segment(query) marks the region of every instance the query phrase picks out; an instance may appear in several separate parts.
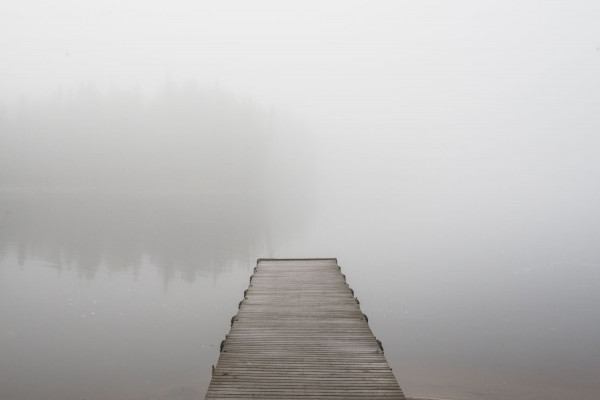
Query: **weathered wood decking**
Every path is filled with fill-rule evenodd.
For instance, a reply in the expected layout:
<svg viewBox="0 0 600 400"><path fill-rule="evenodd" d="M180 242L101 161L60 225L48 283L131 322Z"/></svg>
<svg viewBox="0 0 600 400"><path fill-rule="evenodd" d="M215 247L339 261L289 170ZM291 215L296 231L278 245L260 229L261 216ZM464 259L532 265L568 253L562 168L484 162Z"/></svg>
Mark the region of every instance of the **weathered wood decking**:
<svg viewBox="0 0 600 400"><path fill-rule="evenodd" d="M396 399L405 398L385 358L380 344L373 335L364 316L335 259L270 260L260 259L258 263L237 315L233 318L230 332L222 345L222 350L206 395L206 399Z"/></svg>

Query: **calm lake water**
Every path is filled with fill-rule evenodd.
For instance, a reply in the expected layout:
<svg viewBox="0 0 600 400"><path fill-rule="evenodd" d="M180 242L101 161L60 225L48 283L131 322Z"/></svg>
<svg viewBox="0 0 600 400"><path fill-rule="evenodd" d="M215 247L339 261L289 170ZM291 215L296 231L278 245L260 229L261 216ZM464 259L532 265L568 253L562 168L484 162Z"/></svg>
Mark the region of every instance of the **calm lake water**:
<svg viewBox="0 0 600 400"><path fill-rule="evenodd" d="M203 399L224 337L258 257L336 257L353 288L376 336L383 341L386 356L406 395L469 399L595 399L600 388L600 315L598 311L600 272L595 246L570 247L567 253L552 246L570 235L545 233L543 246L524 231L487 237L473 226L462 226L458 235L453 227L461 218L442 224L429 212L389 213L402 207L402 200L379 197L365 187L354 199L347 192L319 193L327 202L300 201L288 207L276 207L257 195L134 194L62 193L4 193L0 201L0 399L121 400Z"/></svg>

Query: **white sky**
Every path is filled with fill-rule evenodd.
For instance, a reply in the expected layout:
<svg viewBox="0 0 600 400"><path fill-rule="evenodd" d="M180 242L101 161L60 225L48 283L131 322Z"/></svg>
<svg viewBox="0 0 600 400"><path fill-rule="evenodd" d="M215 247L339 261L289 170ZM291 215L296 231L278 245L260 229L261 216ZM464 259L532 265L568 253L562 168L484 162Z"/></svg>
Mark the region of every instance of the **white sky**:
<svg viewBox="0 0 600 400"><path fill-rule="evenodd" d="M600 2L593 1L306 1L296 3L277 1L138 1L128 0L80 1L7 0L0 5L0 90L3 98L43 93L92 81L99 85L152 88L170 78L181 81L192 78L201 83L217 83L239 94L270 103L312 108L316 106L374 108L385 114L394 103L427 105L442 111L478 96L483 100L510 98L518 91L526 95L531 91L558 92L563 96L588 96L600 90Z"/></svg>
<svg viewBox="0 0 600 400"><path fill-rule="evenodd" d="M38 96L92 81L101 88L135 88L150 93L168 79L182 83L192 78L202 85L218 85L243 97L250 97L262 104L287 109L304 119L323 138L322 147L345 149L343 165L352 169L352 157L358 157L357 169L380 170L385 163L395 163L395 172L404 167L415 169L434 161L440 171L456 166L465 159L479 167L494 168L513 164L524 169L535 163L551 168L557 155L559 168L571 168L575 159L581 157L587 171L598 166L596 154L600 141L600 7L598 0L408 1L276 1L118 0L86 1L6 0L0 3L0 103L10 104L22 97ZM421 168L417 181L428 172Z"/></svg>

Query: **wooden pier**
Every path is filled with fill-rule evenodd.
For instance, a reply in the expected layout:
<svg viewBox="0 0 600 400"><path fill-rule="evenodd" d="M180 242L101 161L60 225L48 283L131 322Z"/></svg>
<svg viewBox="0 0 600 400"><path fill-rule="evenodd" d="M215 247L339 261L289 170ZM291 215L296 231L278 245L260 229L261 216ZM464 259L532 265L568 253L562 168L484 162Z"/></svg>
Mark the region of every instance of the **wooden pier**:
<svg viewBox="0 0 600 400"><path fill-rule="evenodd" d="M221 345L221 353L205 398L215 399L405 399L403 394L384 356L381 343L374 337L367 320L339 268L336 259L259 259L238 313L232 320L231 330Z"/></svg>

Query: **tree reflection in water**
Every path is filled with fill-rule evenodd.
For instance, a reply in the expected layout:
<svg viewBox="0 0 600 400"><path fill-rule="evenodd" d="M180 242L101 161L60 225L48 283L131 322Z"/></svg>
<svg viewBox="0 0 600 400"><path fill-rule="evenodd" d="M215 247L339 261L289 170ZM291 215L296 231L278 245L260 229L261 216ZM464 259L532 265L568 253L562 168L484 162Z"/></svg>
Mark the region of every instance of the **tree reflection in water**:
<svg viewBox="0 0 600 400"><path fill-rule="evenodd" d="M177 273L186 281L192 282L198 274L204 275L217 272L231 264L231 260L246 260L255 254L254 249L264 247L268 236L268 218L263 200L254 195L233 195L223 196L200 194L145 195L141 194L49 194L33 196L13 195L2 198L0 202L3 215L0 233L0 247L5 253L11 245L17 248L21 266L28 257L40 258L57 268L76 269L81 276L92 279L102 264L112 271L131 269L135 272L140 267L142 258L145 254L152 263L160 267L164 275L165 283Z"/></svg>

